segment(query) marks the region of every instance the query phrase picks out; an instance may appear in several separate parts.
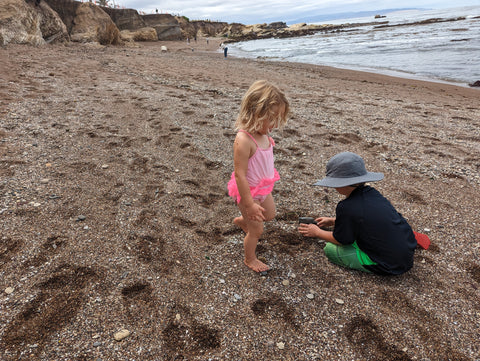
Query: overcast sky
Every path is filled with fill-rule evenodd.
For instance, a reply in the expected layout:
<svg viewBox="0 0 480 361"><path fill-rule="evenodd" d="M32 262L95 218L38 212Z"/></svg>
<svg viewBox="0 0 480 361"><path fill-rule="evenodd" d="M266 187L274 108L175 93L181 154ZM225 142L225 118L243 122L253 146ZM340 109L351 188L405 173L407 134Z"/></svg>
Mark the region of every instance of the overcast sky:
<svg viewBox="0 0 480 361"><path fill-rule="evenodd" d="M288 23L308 16L349 12L368 11L387 9L410 8L440 9L444 8L475 5L480 5L480 0L405 0L401 1L389 0L186 0L182 1L164 0L110 0L108 4L113 4L147 13L154 13L157 8L159 12L185 16L192 20L201 20L224 21L229 23L238 22L245 24L267 23L277 21L284 21Z"/></svg>

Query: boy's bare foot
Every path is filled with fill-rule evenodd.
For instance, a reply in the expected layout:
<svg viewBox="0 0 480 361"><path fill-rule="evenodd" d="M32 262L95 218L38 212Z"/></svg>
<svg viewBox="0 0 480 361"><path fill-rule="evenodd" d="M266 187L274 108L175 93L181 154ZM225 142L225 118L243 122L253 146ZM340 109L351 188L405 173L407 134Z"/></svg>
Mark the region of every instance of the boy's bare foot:
<svg viewBox="0 0 480 361"><path fill-rule="evenodd" d="M238 217L234 218L233 223L237 226L241 228L246 234L248 230L247 227L247 225L242 216L240 217Z"/></svg>
<svg viewBox="0 0 480 361"><path fill-rule="evenodd" d="M264 263L257 259L254 259L254 260L247 262L247 260L244 260L245 265L254 271L259 273L261 272L265 272L271 269L270 268L270 267Z"/></svg>

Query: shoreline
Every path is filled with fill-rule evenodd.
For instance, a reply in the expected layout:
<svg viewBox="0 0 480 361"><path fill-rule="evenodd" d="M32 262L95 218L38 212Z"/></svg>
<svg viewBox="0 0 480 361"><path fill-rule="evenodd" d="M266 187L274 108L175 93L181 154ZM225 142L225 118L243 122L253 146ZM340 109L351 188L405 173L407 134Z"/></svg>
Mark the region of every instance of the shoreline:
<svg viewBox="0 0 480 361"><path fill-rule="evenodd" d="M480 114L477 89L306 64L232 58L217 52L221 39L197 39L196 45L183 42L155 42L121 47L74 44L37 47L10 45L0 49L0 214L2 225L0 257L0 359L79 360L241 360L436 360L453 359L475 361L480 351L478 344L480 279L478 210L480 206ZM417 231L428 234L432 243L428 250L416 249L413 268L402 276L387 278L343 269L327 261L321 241L298 235L298 216L333 216L340 195L311 184L322 177L328 158L347 149L362 156L369 171L384 172L385 179L374 184ZM232 149L236 133L234 124L244 92L256 79L268 79L284 90L292 111L284 129L273 131L275 166L282 177L273 191L277 212L275 220L267 222L256 252L272 269L265 278L249 271L243 262L243 232L231 223L239 210L225 192L233 168Z"/></svg>
<svg viewBox="0 0 480 361"><path fill-rule="evenodd" d="M419 83L428 83L462 88L475 92L479 91L480 88L471 87L466 83L451 82L446 80L410 76L401 76L401 74L409 74L404 72L388 71L383 72L381 71L375 72L374 69L368 70L345 68L318 64L288 61L271 58L255 57L239 57L228 54L228 59L233 59L246 60L259 63L266 62L271 62L280 64L291 64L295 66L317 67L323 69L330 69L339 73L345 72L353 74L358 73L354 78L362 78L361 73L366 78L373 77L381 81L381 77L385 77L386 81L393 79L397 79L396 83L406 82ZM159 43L170 45L171 50L178 51L182 51L188 53L193 47L199 53L203 52L207 53L218 54L223 58L223 52L218 50L223 38L210 38L210 45L207 47L203 47L199 39L196 44L188 44L184 41L164 41ZM157 42L147 42L143 45L150 46L157 46ZM206 38L199 38L204 40ZM475 93L470 94L475 95Z"/></svg>
<svg viewBox="0 0 480 361"><path fill-rule="evenodd" d="M234 55L228 54L228 58L246 59L254 61L267 61L283 63L301 64L326 68L338 69L340 71L350 71L371 74L381 75L395 78L425 82L435 83L461 87L478 91L480 88L475 87L471 87L468 83L464 83L445 80L435 78L431 78L419 76L400 71L391 70L371 69L367 68L363 69L360 67L356 68L340 67L335 66L300 62L294 62L277 58L253 57L239 57ZM209 47L203 47L200 42L205 42L206 37L197 39L197 43L192 42L188 44L184 41L160 41L159 43L171 44L172 49L187 51L192 48L196 49L198 51L205 51L215 53L224 54L217 50L222 42L223 38L213 37L215 38L208 38L211 43ZM155 46L156 42L146 43Z"/></svg>

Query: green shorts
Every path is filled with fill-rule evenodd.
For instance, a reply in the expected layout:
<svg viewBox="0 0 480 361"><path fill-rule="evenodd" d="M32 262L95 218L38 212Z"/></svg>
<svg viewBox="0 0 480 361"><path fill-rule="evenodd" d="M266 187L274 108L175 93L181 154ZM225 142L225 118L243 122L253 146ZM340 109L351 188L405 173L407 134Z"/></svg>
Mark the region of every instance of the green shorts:
<svg viewBox="0 0 480 361"><path fill-rule="evenodd" d="M370 258L367 254L360 250L356 242L351 245L345 245L339 246L332 243L328 242L324 248L324 251L327 257L331 262L344 267L352 269L358 270L369 273L374 273L363 266L372 265L376 265L376 263L370 259Z"/></svg>

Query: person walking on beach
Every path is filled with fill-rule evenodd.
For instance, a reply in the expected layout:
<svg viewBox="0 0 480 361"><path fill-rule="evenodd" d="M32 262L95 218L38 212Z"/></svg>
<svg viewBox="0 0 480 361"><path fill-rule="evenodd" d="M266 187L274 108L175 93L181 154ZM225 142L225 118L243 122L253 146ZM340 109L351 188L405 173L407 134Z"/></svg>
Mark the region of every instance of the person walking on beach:
<svg viewBox="0 0 480 361"><path fill-rule="evenodd" d="M234 171L228 184L229 195L234 198L242 215L232 221L246 233L244 240L244 264L256 272L266 272L271 268L256 257L256 249L257 243L264 230L264 222L271 220L275 217L275 204L271 193L275 183L281 178L274 166L273 150L274 142L269 133L275 128L283 127L286 123L289 110L289 104L283 92L276 86L265 80L260 80L253 83L243 97L239 113L235 125L238 131L233 145Z"/></svg>
<svg viewBox="0 0 480 361"><path fill-rule="evenodd" d="M314 184L326 187L332 187L346 198L338 203L336 210L336 218L320 217L315 220L316 224L299 224L299 232L303 235L309 237L317 237L327 242L324 251L328 259L337 265L370 273L382 275L397 275L407 272L413 265L413 257L417 242L415 235L407 221L396 210L388 200L372 187L365 185L365 182L370 182L382 180L384 175L380 173L367 172L363 159L359 155L349 152L343 152L332 157L328 162L326 168L326 177ZM333 227L333 232L322 229L321 227Z"/></svg>

